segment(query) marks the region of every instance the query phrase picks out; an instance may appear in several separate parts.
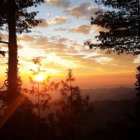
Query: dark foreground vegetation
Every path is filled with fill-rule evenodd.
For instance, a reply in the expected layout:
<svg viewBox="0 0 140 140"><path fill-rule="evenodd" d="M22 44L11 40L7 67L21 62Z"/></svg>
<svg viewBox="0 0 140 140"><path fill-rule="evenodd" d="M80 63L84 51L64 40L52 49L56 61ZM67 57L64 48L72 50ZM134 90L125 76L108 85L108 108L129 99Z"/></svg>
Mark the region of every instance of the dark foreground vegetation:
<svg viewBox="0 0 140 140"><path fill-rule="evenodd" d="M34 103L25 96L21 103L17 109L10 117L5 124L1 127L0 132L0 138L3 140L63 140L96 140L127 140L125 139L138 140L140 137L140 101L139 97L131 98L127 100L114 100L90 101L88 96L82 96L78 87L73 87L70 89L63 88L61 91L61 98L52 102L50 102L44 110L41 106L41 114L39 118L36 109L36 104ZM70 90L72 90L73 97L71 102L71 100ZM2 117L2 111L1 114Z"/></svg>

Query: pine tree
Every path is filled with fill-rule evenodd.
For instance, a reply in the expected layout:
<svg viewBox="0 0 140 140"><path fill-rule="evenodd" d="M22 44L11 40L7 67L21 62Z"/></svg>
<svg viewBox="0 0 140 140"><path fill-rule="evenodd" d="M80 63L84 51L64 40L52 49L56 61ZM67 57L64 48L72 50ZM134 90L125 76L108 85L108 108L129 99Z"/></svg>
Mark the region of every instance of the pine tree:
<svg viewBox="0 0 140 140"><path fill-rule="evenodd" d="M103 50L107 50L109 52L116 52L119 54L125 53L130 54L136 55L140 54L140 32L139 28L140 20L140 1L138 0L96 0L96 3L101 4L102 4L105 6L111 7L116 10L109 11L111 10L101 11L101 10L96 13L96 18L91 17L91 24L100 26L108 29L108 32L106 32L100 31L98 36L97 37L99 44L96 44L88 42L86 44L91 48L96 47L94 48L99 48Z"/></svg>
<svg viewBox="0 0 140 140"><path fill-rule="evenodd" d="M18 48L17 41L17 33L21 33L26 32L28 33L31 32L31 28L39 23L39 21L35 19L36 16L38 12L36 11L32 12L28 12L27 8L34 6L36 7L37 5L42 3L45 0L0 0L0 29L3 30L7 30L8 28L8 36L9 34L8 42L6 42L0 41L0 43L4 43L8 44L8 56L9 54L8 61L8 77L7 81L8 91L7 89L8 99L9 101L13 99L19 95L20 90L18 71L18 61L17 52Z"/></svg>
<svg viewBox="0 0 140 140"><path fill-rule="evenodd" d="M73 75L72 70L68 70L68 74L66 79L61 82L62 83L61 94L62 95L60 99L55 103L57 106L56 112L53 115L51 112L50 116L48 116L50 123L50 128L53 127L52 130L58 138L56 139L66 140L64 139L73 140L86 139L86 138L88 134L88 121L92 115L93 111L93 108L91 102L90 104L90 99L88 95L82 95L79 87L74 85L75 77L73 77ZM55 124L55 128L54 125L51 124Z"/></svg>

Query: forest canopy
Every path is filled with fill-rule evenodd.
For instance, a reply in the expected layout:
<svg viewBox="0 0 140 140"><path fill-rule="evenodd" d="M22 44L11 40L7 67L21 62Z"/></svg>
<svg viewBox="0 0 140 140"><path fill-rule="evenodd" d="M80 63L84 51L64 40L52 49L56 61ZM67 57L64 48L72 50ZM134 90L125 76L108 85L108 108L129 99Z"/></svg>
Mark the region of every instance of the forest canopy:
<svg viewBox="0 0 140 140"><path fill-rule="evenodd" d="M114 9L116 10L107 10L105 11L101 10L96 13L96 18L91 17L91 24L93 25L97 25L108 29L108 32L100 31L98 36L95 37L99 40L99 44L89 43L88 41L88 45L92 48L98 48L98 47L102 50L108 50L108 52L116 52L119 54L125 53L130 54L136 55L140 54L140 33L139 29L140 19L140 10L139 12L140 5L138 0L124 0L126 1L118 0L100 0L95 3L102 4L107 7L109 7Z"/></svg>

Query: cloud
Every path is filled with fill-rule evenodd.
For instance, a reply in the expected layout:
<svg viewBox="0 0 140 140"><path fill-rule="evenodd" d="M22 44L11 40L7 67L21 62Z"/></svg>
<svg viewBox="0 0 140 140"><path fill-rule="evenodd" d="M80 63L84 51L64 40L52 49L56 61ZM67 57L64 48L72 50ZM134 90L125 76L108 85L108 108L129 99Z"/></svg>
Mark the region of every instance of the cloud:
<svg viewBox="0 0 140 140"><path fill-rule="evenodd" d="M18 41L19 41L32 42L34 39L34 37L29 35L23 35L19 37L18 36Z"/></svg>
<svg viewBox="0 0 140 140"><path fill-rule="evenodd" d="M38 19L41 21L38 25L37 27L47 27L48 25L47 20L45 19Z"/></svg>
<svg viewBox="0 0 140 140"><path fill-rule="evenodd" d="M66 38L62 36L57 35L55 36L50 36L48 39L46 36L36 35L31 36L23 35L20 38L19 43L23 46L22 51L20 48L19 52L20 60L23 60L25 56L25 64L24 65L22 61L19 63L23 65L21 66L27 70L29 65L28 61L35 57L41 57L42 61L43 59L43 64L42 64L45 69L46 65L47 67L54 68L58 67L61 69L72 68L77 69L81 67L83 69L88 67L92 64L99 65L101 62L96 63L92 61L95 60L97 58L102 56L103 55L98 53L100 52L93 52L90 50L85 48L85 47L75 40L72 40L68 38ZM104 60L102 63L106 63ZM25 55L25 53L26 54L26 58Z"/></svg>
<svg viewBox="0 0 140 140"><path fill-rule="evenodd" d="M89 2L84 2L86 3L82 3L81 5L70 8L69 8L66 10L65 11L67 14L78 18L82 17L83 18L90 18L90 17L95 15L95 13L99 10L97 6L98 5L94 5Z"/></svg>
<svg viewBox="0 0 140 140"><path fill-rule="evenodd" d="M85 25L78 25L74 27L69 30L71 32L83 34L88 34L94 32L100 32L101 31L106 32L110 31L106 28L104 28L100 26L96 25L91 26Z"/></svg>
<svg viewBox="0 0 140 140"><path fill-rule="evenodd" d="M77 26L76 26L70 29L71 32L85 34L89 34L90 30L90 26L84 25L79 25Z"/></svg>
<svg viewBox="0 0 140 140"><path fill-rule="evenodd" d="M37 25L40 27L45 27L53 25L58 25L63 24L67 22L68 22L68 18L63 16L57 16L53 18L48 20L44 19L38 19L42 22Z"/></svg>
<svg viewBox="0 0 140 140"><path fill-rule="evenodd" d="M138 55L133 61L133 63L138 64L136 63L140 63L140 55Z"/></svg>
<svg viewBox="0 0 140 140"><path fill-rule="evenodd" d="M54 18L47 21L48 25L55 25L62 24L68 22L68 18L63 16L58 16L54 17Z"/></svg>
<svg viewBox="0 0 140 140"><path fill-rule="evenodd" d="M51 13L50 13L45 14L49 17L52 17L55 16Z"/></svg>
<svg viewBox="0 0 140 140"><path fill-rule="evenodd" d="M0 40L5 41L9 40L8 39L8 35L3 33L0 33Z"/></svg>
<svg viewBox="0 0 140 140"><path fill-rule="evenodd" d="M43 46L48 43L48 38L44 36L40 36L35 38L35 43L39 46Z"/></svg>
<svg viewBox="0 0 140 140"><path fill-rule="evenodd" d="M65 44L68 40L69 42L69 39L58 35L57 36L53 36L49 38L50 42L52 42L54 44Z"/></svg>
<svg viewBox="0 0 140 140"><path fill-rule="evenodd" d="M63 58L61 55L61 57L55 54L56 53L52 53L48 55L47 54L46 60L49 62L54 63L58 65L62 65L61 66L69 68L69 67L74 68L78 67L77 61L69 59Z"/></svg>
<svg viewBox="0 0 140 140"><path fill-rule="evenodd" d="M103 55L101 54L96 52L92 52L90 53L85 53L85 56L82 58L88 59L99 56Z"/></svg>
<svg viewBox="0 0 140 140"><path fill-rule="evenodd" d="M32 54L30 54L30 57L39 54L39 51L41 55L45 54L44 55L52 53L54 53L58 55L63 56L69 57L70 56L74 58L78 58L83 61L83 60L88 61L86 60L94 61L92 60L96 57L98 57L102 55L97 52L91 52L91 50L87 49L85 49L85 47L77 42L76 40L72 40L68 38L66 38L62 36L56 35L58 36L52 36L48 38L45 36L35 35L31 36L27 35L22 35L22 36L18 38L19 44L20 45L22 46L22 50L20 55L22 56L23 52L26 52L26 51L31 52L32 50ZM25 54L27 53L23 53Z"/></svg>
<svg viewBox="0 0 140 140"><path fill-rule="evenodd" d="M54 31L67 31L67 29L63 27L58 28L54 29Z"/></svg>
<svg viewBox="0 0 140 140"><path fill-rule="evenodd" d="M65 8L69 6L70 4L69 0L45 0L46 2L47 3L52 6L58 7L62 7Z"/></svg>
<svg viewBox="0 0 140 140"><path fill-rule="evenodd" d="M99 57L94 59L96 62L101 64L104 65L112 61L113 59L114 58L104 57Z"/></svg>
<svg viewBox="0 0 140 140"><path fill-rule="evenodd" d="M109 30L109 29L102 27L98 25L92 25L91 27L91 31L92 30L99 32L108 32Z"/></svg>

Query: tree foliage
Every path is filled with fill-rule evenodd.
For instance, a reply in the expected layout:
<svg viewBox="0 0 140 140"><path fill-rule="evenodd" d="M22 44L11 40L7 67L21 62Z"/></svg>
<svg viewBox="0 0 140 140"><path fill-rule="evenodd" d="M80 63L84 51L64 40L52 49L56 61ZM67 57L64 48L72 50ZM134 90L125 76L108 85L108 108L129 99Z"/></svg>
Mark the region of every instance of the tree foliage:
<svg viewBox="0 0 140 140"><path fill-rule="evenodd" d="M118 0L100 0L100 3L99 2L99 0L96 0L96 3L105 5L104 6L110 7L115 10L109 10L103 11L101 10L96 13L96 18L91 17L91 24L93 25L97 25L108 29L108 32L102 31L100 31L98 36L95 37L99 40L99 44L94 44L87 42L86 44L90 46L90 48L94 48L92 47L98 48L98 47L103 50L108 50L108 52L116 52L119 54L125 53L130 54L136 55L140 54L140 33L139 29L140 17L140 13L139 9L140 7L139 0L124 0L126 1Z"/></svg>
<svg viewBox="0 0 140 140"><path fill-rule="evenodd" d="M7 83L7 91L8 95L7 97L8 102L9 102L15 98L20 92L20 80L18 74L18 56L17 51L18 53L17 37L16 33L31 32L31 29L32 27L37 25L40 21L35 19L36 15L37 15L38 11L32 11L32 10L28 8L35 7L39 4L40 4L45 1L43 0L0 0L0 29L3 30L7 30L8 32L8 42L0 41L0 43L4 43L8 44L8 67L7 76L8 74Z"/></svg>
<svg viewBox="0 0 140 140"><path fill-rule="evenodd" d="M86 139L87 136L89 131L88 128L88 124L93 112L92 104L90 103L89 96L85 95L85 96L81 94L81 92L78 86L74 86L73 82L75 79L72 74L72 71L70 70L69 69L67 78L61 82L62 86L61 90L61 98L57 101L55 103L57 107L56 111L54 113L50 113L48 117L48 121L47 121L51 130L57 138L57 139L66 140L64 139L73 140Z"/></svg>
<svg viewBox="0 0 140 140"><path fill-rule="evenodd" d="M43 0L15 0L14 11L15 9L16 23L16 32L18 33L27 32L31 32L30 28L31 29L34 26L39 25L37 24L41 21L35 19L36 16L38 12L39 11L35 11L29 12L28 8L35 6L35 7L39 4L40 4L45 1ZM9 2L8 0L0 0L0 25L1 29L5 30L5 29L7 30L8 29L7 25L6 25L8 21L7 20L7 15L10 7Z"/></svg>

